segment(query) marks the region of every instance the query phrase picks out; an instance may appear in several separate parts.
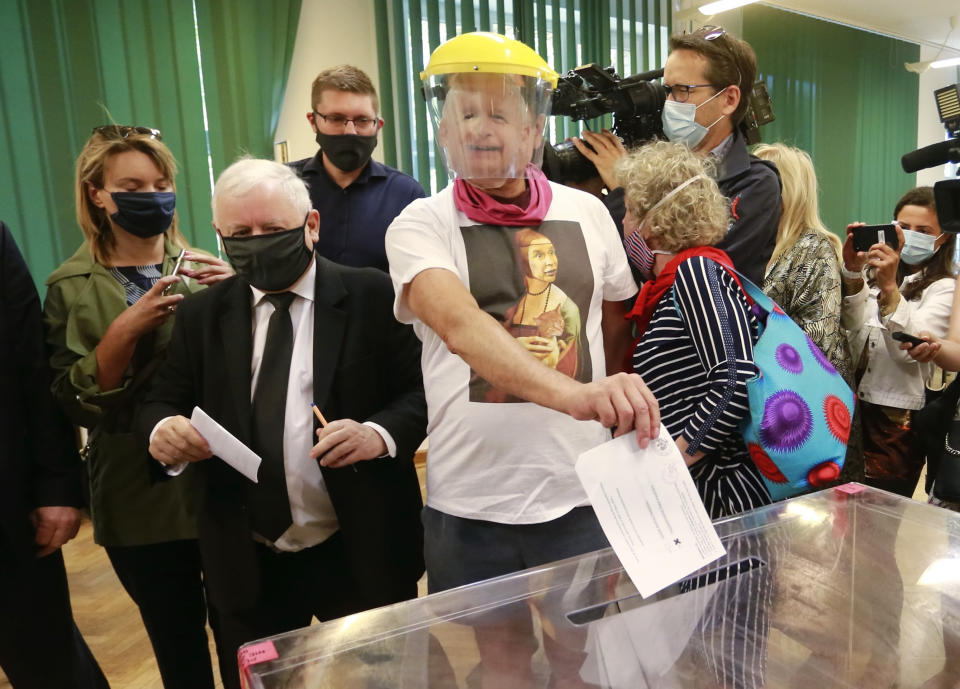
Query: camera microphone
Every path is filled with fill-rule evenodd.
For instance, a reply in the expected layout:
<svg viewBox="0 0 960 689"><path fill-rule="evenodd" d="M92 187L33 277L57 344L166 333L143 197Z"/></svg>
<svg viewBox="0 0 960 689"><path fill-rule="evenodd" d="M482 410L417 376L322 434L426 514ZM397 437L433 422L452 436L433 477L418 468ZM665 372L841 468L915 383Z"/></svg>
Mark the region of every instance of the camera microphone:
<svg viewBox="0 0 960 689"><path fill-rule="evenodd" d="M901 163L905 172L910 173L951 162L955 163L960 162L960 139L949 139L945 141L923 147L902 156Z"/></svg>

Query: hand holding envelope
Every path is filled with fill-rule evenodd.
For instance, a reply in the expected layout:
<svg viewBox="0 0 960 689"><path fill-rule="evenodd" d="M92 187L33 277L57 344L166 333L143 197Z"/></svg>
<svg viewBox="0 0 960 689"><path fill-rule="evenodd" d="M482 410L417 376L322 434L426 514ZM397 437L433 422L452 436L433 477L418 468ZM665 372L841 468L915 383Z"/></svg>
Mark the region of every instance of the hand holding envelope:
<svg viewBox="0 0 960 689"><path fill-rule="evenodd" d="M258 474L261 458L249 448L198 407L194 407L190 421L193 426L206 440L213 454L221 459L255 483L258 482Z"/></svg>
<svg viewBox="0 0 960 689"><path fill-rule="evenodd" d="M624 435L581 454L576 463L576 470L608 540L640 594L646 597L679 580L723 555L725 551L706 511L680 453L665 427L661 423L660 434L646 448L640 449L635 434Z"/></svg>

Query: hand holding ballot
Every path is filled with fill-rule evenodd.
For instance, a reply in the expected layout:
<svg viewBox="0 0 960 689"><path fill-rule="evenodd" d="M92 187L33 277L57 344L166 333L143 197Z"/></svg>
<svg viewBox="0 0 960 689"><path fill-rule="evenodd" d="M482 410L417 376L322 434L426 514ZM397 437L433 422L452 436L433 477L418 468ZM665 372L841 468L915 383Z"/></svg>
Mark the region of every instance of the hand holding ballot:
<svg viewBox="0 0 960 689"><path fill-rule="evenodd" d="M172 466L182 464L186 462L195 462L210 458L212 454L211 448L204 437L197 430L185 416L177 416L170 417L159 424L150 440L149 450L151 455L163 464Z"/></svg>
<svg viewBox="0 0 960 689"><path fill-rule="evenodd" d="M640 594L647 597L723 555L725 551L706 511L678 448L665 427L661 425L659 436L645 448L639 448L635 434L624 435L581 454L576 464L576 471L587 493L607 538Z"/></svg>
<svg viewBox="0 0 960 689"><path fill-rule="evenodd" d="M182 416L169 417L158 423L150 441L150 452L157 460L171 468L171 473L175 473L189 462L201 461L215 455L257 484L261 458L200 408L195 406L189 420Z"/></svg>

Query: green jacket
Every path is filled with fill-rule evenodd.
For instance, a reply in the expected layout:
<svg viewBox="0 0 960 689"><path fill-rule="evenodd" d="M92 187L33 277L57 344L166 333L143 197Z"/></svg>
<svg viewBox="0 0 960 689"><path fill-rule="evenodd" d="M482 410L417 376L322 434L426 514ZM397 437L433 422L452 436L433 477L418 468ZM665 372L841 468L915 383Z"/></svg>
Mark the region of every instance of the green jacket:
<svg viewBox="0 0 960 689"><path fill-rule="evenodd" d="M189 469L175 481L156 481L151 478L153 460L131 431L133 415L148 386L149 379L164 359L173 326L173 317L151 333L140 338L133 357L117 389L102 391L97 384L98 367L95 349L111 322L127 308L123 286L102 266L94 261L86 243L48 277L44 313L48 351L53 375L52 392L73 423L88 428L92 439L86 462L90 479L90 500L95 542L105 546L142 545L196 537L196 506L198 494L195 476ZM166 241L162 274L169 275L180 249ZM193 281L181 280L171 292L191 293L203 289Z"/></svg>

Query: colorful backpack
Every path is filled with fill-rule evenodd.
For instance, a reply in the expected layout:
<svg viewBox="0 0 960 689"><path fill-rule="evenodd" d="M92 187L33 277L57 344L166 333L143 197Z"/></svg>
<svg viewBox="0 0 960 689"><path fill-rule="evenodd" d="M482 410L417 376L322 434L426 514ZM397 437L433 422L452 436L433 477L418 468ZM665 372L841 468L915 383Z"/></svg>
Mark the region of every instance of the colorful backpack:
<svg viewBox="0 0 960 689"><path fill-rule="evenodd" d="M752 308L760 323L760 335L754 347L754 360L760 374L747 382L750 412L741 429L751 457L761 473L773 499L778 500L794 496L811 488L825 487L836 480L844 463L854 407L854 393L823 352L809 337L773 300L740 274L741 287L754 303Z"/></svg>
<svg viewBox="0 0 960 689"><path fill-rule="evenodd" d="M838 478L845 458L854 406L854 393L823 352L795 322L767 295L739 272L724 266L739 282L759 323L759 337L754 346L754 362L760 373L747 382L750 413L740 427L751 458L760 472L773 500L786 499L808 490L828 486Z"/></svg>

